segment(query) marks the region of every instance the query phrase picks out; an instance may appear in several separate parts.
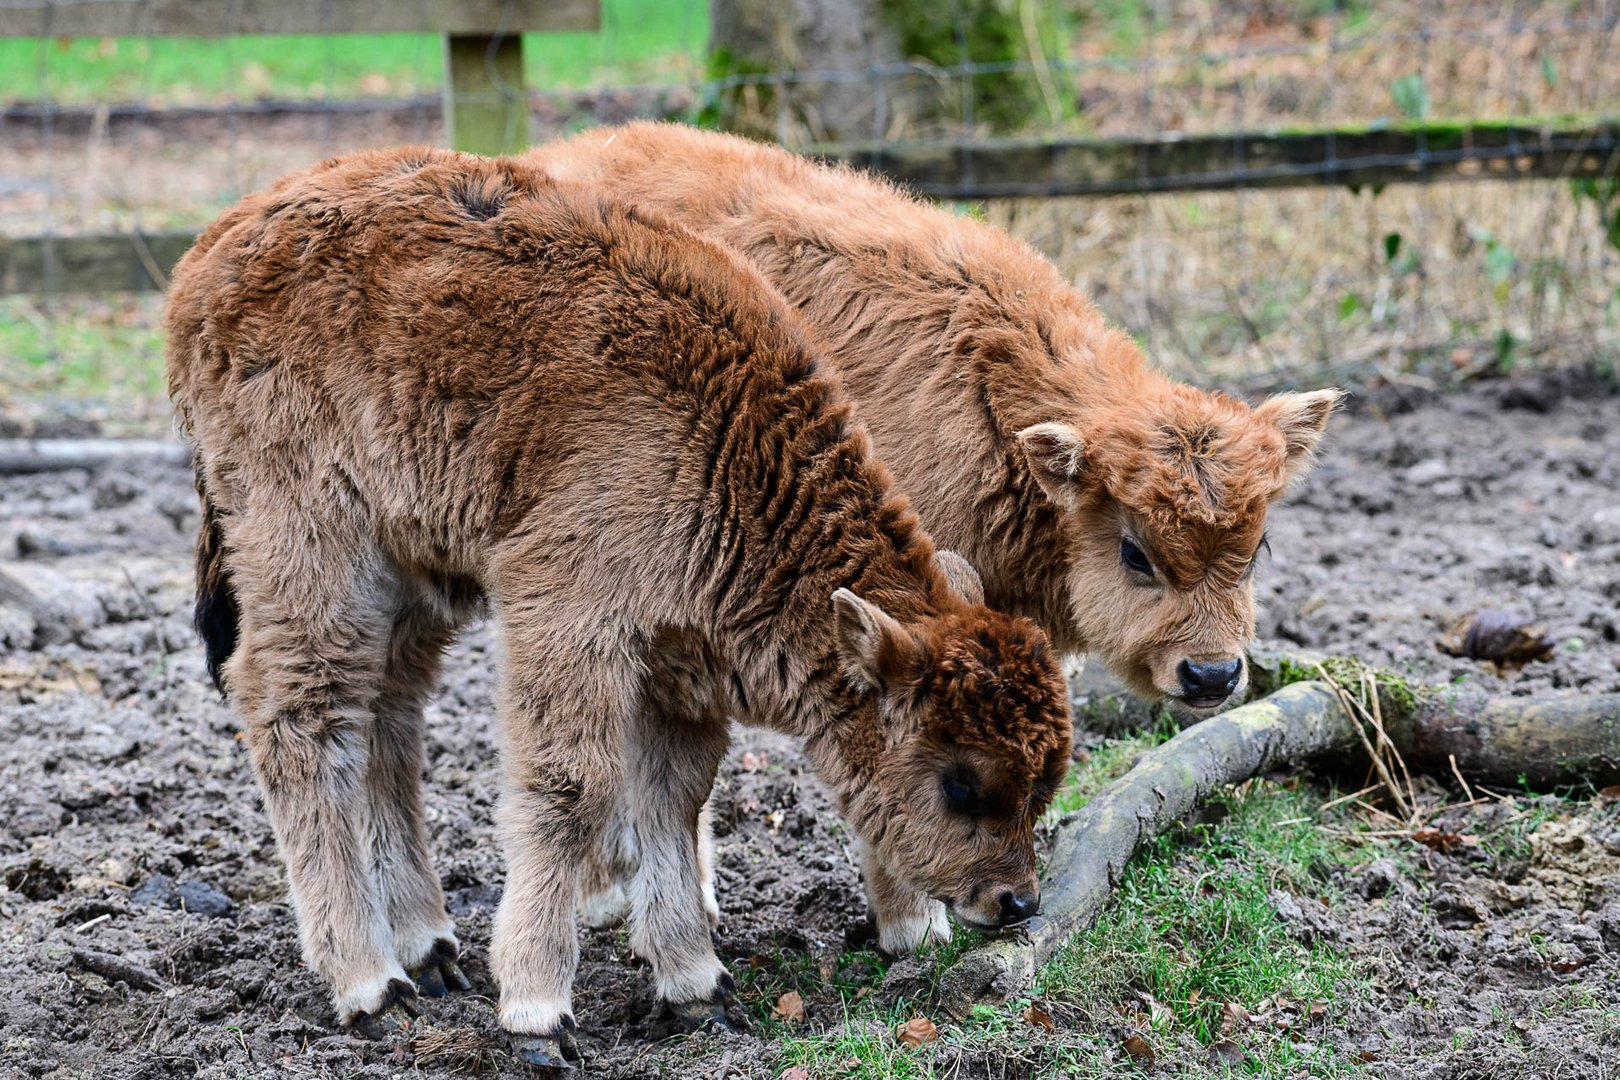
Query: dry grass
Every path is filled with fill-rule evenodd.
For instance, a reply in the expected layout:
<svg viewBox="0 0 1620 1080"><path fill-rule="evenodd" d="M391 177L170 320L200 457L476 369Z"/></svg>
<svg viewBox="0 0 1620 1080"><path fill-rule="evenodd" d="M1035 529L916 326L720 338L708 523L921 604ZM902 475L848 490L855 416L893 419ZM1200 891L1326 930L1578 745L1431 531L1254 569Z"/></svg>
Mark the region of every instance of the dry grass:
<svg viewBox="0 0 1620 1080"><path fill-rule="evenodd" d="M1219 4L1198 0L1090 0L1083 4L1071 59L1086 64L1075 79L1088 131L1128 136L1146 131L1216 131L1289 125L1360 124L1403 114L1393 89L1400 78L1420 75L1433 117L1490 117L1570 114L1614 110L1620 82L1620 31L1613 2L1457 2L1453 0L1387 0L1376 4L1327 0L1243 0Z"/></svg>
<svg viewBox="0 0 1620 1080"><path fill-rule="evenodd" d="M979 212L1038 247L1174 373L1210 383L1282 384L1368 377L1423 381L1567 362L1615 365L1620 354L1620 249L1605 242L1597 206L1559 181L1460 181L1355 193L1342 188L995 202ZM1317 0L1084 0L1056 40L1066 43L1042 93L1064 103L1050 129L1110 135L1375 122L1425 109L1428 116L1484 118L1571 113L1620 114L1620 8L1614 0L1568 3ZM244 193L323 156L361 147L438 138L437 117L326 115L11 124L0 153L0 235L201 225ZM26 307L53 326L0 336L0 365L11 369L12 405L33 417L55 378L66 401L81 381L69 359L127 349L76 314L83 305L62 302ZM151 375L158 349L154 319L126 366ZM894 110L887 134L898 139L946 133L910 125ZM657 94L602 115L656 111ZM761 112L788 116L780 97L765 96ZM775 132L791 144L806 133L790 124ZM548 116L542 137L562 122Z"/></svg>
<svg viewBox="0 0 1620 1080"><path fill-rule="evenodd" d="M1172 371L1201 381L1284 384L1335 376L1436 380L1564 362L1615 364L1620 352L1620 251L1606 241L1596 205L1560 181L1459 181L1355 193L1339 188L1084 199L1022 200L988 204L985 216L1041 250Z"/></svg>

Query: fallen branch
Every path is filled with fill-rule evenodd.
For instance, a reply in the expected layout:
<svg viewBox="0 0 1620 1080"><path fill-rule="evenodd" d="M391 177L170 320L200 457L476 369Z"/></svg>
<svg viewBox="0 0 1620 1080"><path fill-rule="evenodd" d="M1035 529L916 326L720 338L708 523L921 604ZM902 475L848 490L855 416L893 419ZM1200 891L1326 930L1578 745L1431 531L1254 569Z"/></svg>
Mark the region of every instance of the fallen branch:
<svg viewBox="0 0 1620 1080"><path fill-rule="evenodd" d="M996 938L964 954L944 975L939 988L946 1009L961 1016L979 1001L1004 1000L1032 981L1036 970L1071 934L1086 927L1103 908L1138 850L1217 790L1271 769L1327 753L1347 751L1358 741L1355 723L1347 716L1335 691L1322 682L1303 682L1193 726L1143 755L1132 769L1059 825L1042 890L1042 911L1021 932Z"/></svg>
<svg viewBox="0 0 1620 1080"><path fill-rule="evenodd" d="M1001 936L965 953L940 979L942 1005L959 1016L981 1001L1004 1000L1030 983L1038 967L1072 934L1085 928L1101 911L1140 848L1218 790L1280 767L1327 756L1377 752L1360 715L1364 709L1374 733L1412 767L1502 783L1526 782L1541 787L1583 782L1598 786L1620 781L1620 695L1488 699L1477 703L1418 692L1389 674L1358 666L1356 678L1299 681L1284 685L1268 696L1192 726L1141 756L1133 768L1059 825L1043 883L1042 913L1018 932ZM1321 659L1285 656L1270 674L1317 670ZM1342 683L1362 686L1365 706L1343 691Z"/></svg>
<svg viewBox="0 0 1620 1080"><path fill-rule="evenodd" d="M190 451L183 443L170 439L70 438L44 438L40 439L0 439L0 476L81 468L92 468L111 463L145 461L184 464L190 461Z"/></svg>

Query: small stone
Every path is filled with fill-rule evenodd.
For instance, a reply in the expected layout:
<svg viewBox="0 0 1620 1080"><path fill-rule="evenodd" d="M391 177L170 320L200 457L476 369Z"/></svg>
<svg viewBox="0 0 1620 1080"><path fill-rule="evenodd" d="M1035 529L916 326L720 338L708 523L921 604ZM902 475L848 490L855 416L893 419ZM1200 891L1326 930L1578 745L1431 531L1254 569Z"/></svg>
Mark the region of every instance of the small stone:
<svg viewBox="0 0 1620 1080"><path fill-rule="evenodd" d="M122 885L127 885L133 873L132 868L127 861L115 857L111 857L99 863L98 868L100 874L103 879Z"/></svg>
<svg viewBox="0 0 1620 1080"><path fill-rule="evenodd" d="M1404 478L1408 483L1418 486L1425 486L1447 478L1451 472L1451 467L1444 459L1437 457L1418 463L1405 471Z"/></svg>
<svg viewBox="0 0 1620 1080"><path fill-rule="evenodd" d="M156 907L170 907L176 904L176 893L172 882L165 874L155 874L147 879L130 894L131 902L138 905Z"/></svg>
<svg viewBox="0 0 1620 1080"><path fill-rule="evenodd" d="M176 890L176 894L181 906L189 912L210 917L221 917L228 913L233 905L225 894L215 887L205 882L190 879L180 883Z"/></svg>
<svg viewBox="0 0 1620 1080"><path fill-rule="evenodd" d="M1385 896L1400 877L1400 869L1392 859L1382 857L1369 865L1361 875L1359 890L1363 896L1369 899L1375 899Z"/></svg>
<svg viewBox="0 0 1620 1080"><path fill-rule="evenodd" d="M1603 545L1620 543L1620 506L1601 508L1592 513L1582 529L1582 533L1588 544Z"/></svg>

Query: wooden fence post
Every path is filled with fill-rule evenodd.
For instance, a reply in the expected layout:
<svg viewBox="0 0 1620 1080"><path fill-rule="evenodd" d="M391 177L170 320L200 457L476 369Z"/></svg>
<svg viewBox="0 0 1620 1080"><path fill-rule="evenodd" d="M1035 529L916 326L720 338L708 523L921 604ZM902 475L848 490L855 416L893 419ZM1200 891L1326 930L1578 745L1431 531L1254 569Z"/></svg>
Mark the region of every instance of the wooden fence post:
<svg viewBox="0 0 1620 1080"><path fill-rule="evenodd" d="M444 86L444 112L448 140L454 149L491 156L519 152L529 144L529 119L527 96L524 90L521 34L511 33L497 37L486 35L445 35L446 76Z"/></svg>

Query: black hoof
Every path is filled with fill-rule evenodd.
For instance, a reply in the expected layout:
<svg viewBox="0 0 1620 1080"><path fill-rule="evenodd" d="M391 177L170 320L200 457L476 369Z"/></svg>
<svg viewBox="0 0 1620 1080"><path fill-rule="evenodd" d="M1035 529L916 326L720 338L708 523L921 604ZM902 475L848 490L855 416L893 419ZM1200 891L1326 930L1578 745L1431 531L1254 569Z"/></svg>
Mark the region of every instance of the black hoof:
<svg viewBox="0 0 1620 1080"><path fill-rule="evenodd" d="M382 1001L373 1012L359 1014L349 1022L351 1029L366 1038L376 1041L383 1041L408 1032L412 1022L421 1012L414 986L402 980L396 979L390 981Z"/></svg>
<svg viewBox="0 0 1620 1080"><path fill-rule="evenodd" d="M446 939L436 942L428 958L410 972L421 994L433 998L443 997L453 991L465 991L471 989L471 984L459 966L455 946Z"/></svg>
<svg viewBox="0 0 1620 1080"><path fill-rule="evenodd" d="M528 1065L554 1072L574 1071L576 1062L581 1059L575 1034L576 1026L571 1017L565 1017L557 1031L549 1035L509 1035L513 1056Z"/></svg>
<svg viewBox="0 0 1620 1080"><path fill-rule="evenodd" d="M669 1009L679 1028L686 1033L696 1033L702 1031L735 1032L726 1015L727 990L721 987L709 998L680 1003L669 1003Z"/></svg>

